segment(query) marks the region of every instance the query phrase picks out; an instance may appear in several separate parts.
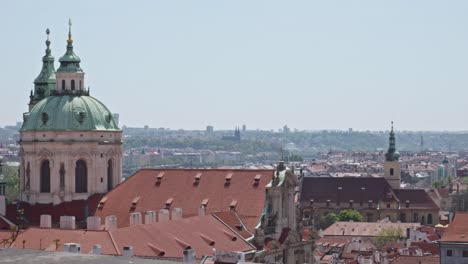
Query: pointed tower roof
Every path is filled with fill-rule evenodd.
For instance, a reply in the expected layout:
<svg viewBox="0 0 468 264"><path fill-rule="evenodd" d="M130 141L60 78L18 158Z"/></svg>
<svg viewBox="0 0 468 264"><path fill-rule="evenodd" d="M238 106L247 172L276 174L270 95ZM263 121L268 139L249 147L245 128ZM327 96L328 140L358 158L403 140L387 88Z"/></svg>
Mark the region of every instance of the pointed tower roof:
<svg viewBox="0 0 468 264"><path fill-rule="evenodd" d="M386 161L389 162L399 161L400 154L399 153L396 149L396 145L394 129L393 128L393 120L391 123L391 130L389 138L389 147L386 154L385 152L385 155Z"/></svg>
<svg viewBox="0 0 468 264"><path fill-rule="evenodd" d="M53 90L55 86L56 81L56 77L54 65L54 58L51 54L50 45L51 43L49 38L50 32L49 28L46 31L47 36L46 45L45 55L43 56L42 61L43 62L41 71L34 81L34 92L35 93L31 92L30 101L30 105L33 105L39 101L50 95L51 90Z"/></svg>
<svg viewBox="0 0 468 264"><path fill-rule="evenodd" d="M46 43L46 47L45 54L42 59L43 65L42 64L42 69L40 73L36 79L34 81L35 84L42 84L55 83L56 78L55 77L54 58L51 54L50 45L51 43L49 39L50 31L49 29L46 29L47 39L45 43Z"/></svg>
<svg viewBox="0 0 468 264"><path fill-rule="evenodd" d="M73 42L72 38L71 29L72 24L70 18L69 23L69 31L67 43L67 49L65 54L59 59L60 65L60 66L57 71L58 72L82 72L80 65L79 65L81 61L79 57L74 53L73 48Z"/></svg>

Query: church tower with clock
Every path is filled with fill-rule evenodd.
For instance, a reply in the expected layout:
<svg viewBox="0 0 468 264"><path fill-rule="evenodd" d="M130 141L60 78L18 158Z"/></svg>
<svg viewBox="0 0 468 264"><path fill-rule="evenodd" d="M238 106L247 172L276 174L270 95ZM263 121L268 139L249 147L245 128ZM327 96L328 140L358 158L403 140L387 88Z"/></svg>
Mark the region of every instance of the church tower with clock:
<svg viewBox="0 0 468 264"><path fill-rule="evenodd" d="M23 115L23 124L20 130L20 200L32 204L40 203L45 204L51 203L56 204L67 201L86 199L93 194L107 192L120 183L122 171L122 132L117 125L111 112L104 104L90 95L89 90L85 89L85 75L80 65L81 60L74 52L73 41L71 31L71 22L69 22L69 32L67 42L66 53L59 59L60 65L56 72L50 48L49 31L47 29L46 53L42 60L43 64L41 72L34 82L35 87L30 96L29 111Z"/></svg>

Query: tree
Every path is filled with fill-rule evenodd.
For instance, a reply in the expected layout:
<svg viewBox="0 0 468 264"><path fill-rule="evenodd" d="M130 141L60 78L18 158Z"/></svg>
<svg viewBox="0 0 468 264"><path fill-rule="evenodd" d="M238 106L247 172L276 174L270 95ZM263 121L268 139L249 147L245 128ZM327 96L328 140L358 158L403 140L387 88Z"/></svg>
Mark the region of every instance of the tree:
<svg viewBox="0 0 468 264"><path fill-rule="evenodd" d="M339 212L338 217L339 221L350 221L361 222L363 221L363 217L362 216L357 210L351 209L346 209Z"/></svg>
<svg viewBox="0 0 468 264"><path fill-rule="evenodd" d="M5 194L8 203L10 203L18 198L19 194L19 181L18 168L13 166L9 166L4 165L2 168L1 174L3 174L6 185L6 196Z"/></svg>
<svg viewBox="0 0 468 264"><path fill-rule="evenodd" d="M329 214L322 215L316 225L317 228L323 230L327 228L334 223L339 220L337 215L334 213L327 213Z"/></svg>
<svg viewBox="0 0 468 264"><path fill-rule="evenodd" d="M381 230L377 235L375 239L376 246L380 249L385 243L398 241L398 239L402 238L404 235L403 231L401 227L389 227Z"/></svg>

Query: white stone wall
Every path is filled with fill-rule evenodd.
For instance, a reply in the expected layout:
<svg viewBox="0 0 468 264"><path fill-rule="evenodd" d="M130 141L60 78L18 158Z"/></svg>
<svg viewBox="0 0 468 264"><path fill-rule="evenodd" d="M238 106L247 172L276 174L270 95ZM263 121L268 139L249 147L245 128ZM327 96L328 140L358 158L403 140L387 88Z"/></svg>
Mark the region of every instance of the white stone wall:
<svg viewBox="0 0 468 264"><path fill-rule="evenodd" d="M384 162L384 176L387 180L390 185L393 189L398 189L400 188L401 174L401 164L398 160L394 162ZM389 173L392 168L393 170L393 176Z"/></svg>
<svg viewBox="0 0 468 264"><path fill-rule="evenodd" d="M20 171L20 180L21 200L32 204L37 203L52 203L56 204L66 201L85 199L95 193L107 193L107 176L108 160L112 159L113 173L112 183L113 187L120 183L122 172L122 131L44 131L26 132L22 131L20 134L20 158L21 162ZM81 159L86 160L88 179L87 193L75 193L75 170L76 162ZM40 193L40 172L42 161L48 159L50 163L50 180L51 182L50 193ZM65 187L62 191L60 187L60 171L61 163L64 163L65 175ZM28 161L30 165L30 186L28 191L26 184L26 173Z"/></svg>

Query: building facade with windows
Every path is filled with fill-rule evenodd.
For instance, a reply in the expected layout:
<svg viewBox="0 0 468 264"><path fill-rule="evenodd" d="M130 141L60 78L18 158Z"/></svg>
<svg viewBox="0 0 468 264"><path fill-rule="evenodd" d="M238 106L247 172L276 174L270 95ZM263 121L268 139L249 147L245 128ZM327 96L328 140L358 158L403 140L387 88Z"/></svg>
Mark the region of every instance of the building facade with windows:
<svg viewBox="0 0 468 264"><path fill-rule="evenodd" d="M329 213L336 213L345 209L355 209L360 212L365 222L373 222L387 218L393 222L400 221L404 223L420 223L424 225L433 225L438 224L438 216L439 208L430 197L423 189L404 189L400 188L401 175L401 163L399 159L400 156L396 148L395 135L392 124L389 140L389 148L385 155L384 170L384 177L303 177L300 194L300 206L302 211L304 226L312 226L320 217Z"/></svg>
<svg viewBox="0 0 468 264"><path fill-rule="evenodd" d="M468 224L467 226L468 218L468 213L464 212L457 212L454 217L453 221L445 231L442 237L439 242L440 248L440 264L457 264L468 263Z"/></svg>
<svg viewBox="0 0 468 264"><path fill-rule="evenodd" d="M97 193L105 193L120 183L122 170L122 132L118 127L111 111L100 101L90 96L89 90L85 89L85 82L84 73L80 66L81 59L74 53L70 22L70 31L68 36L66 53L59 59L60 66L56 72L54 66L54 59L51 54L49 36L49 30L47 30L46 53L43 59L43 66L40 74L34 81L34 90L30 93L29 112L23 114L23 124L20 130L20 200L32 204L38 203L45 204L51 203L56 204L67 201L87 199L91 195Z"/></svg>

